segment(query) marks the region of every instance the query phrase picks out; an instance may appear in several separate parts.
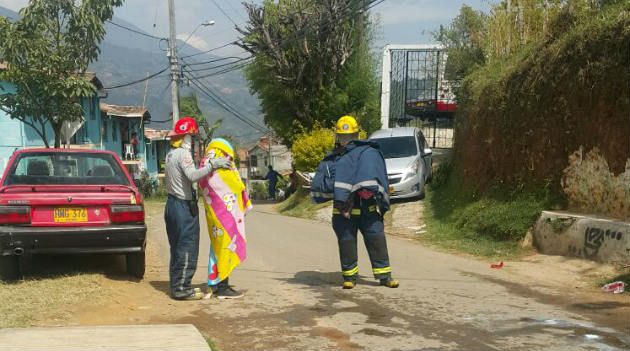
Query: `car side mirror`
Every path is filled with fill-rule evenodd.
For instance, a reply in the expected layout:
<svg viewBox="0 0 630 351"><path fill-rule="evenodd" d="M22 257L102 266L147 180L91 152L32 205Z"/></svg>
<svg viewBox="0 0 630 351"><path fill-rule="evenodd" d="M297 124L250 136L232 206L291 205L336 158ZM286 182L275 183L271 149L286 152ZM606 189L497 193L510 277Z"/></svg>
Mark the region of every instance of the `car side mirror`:
<svg viewBox="0 0 630 351"><path fill-rule="evenodd" d="M429 148L425 148L424 150L424 154L427 155L432 154L432 150Z"/></svg>

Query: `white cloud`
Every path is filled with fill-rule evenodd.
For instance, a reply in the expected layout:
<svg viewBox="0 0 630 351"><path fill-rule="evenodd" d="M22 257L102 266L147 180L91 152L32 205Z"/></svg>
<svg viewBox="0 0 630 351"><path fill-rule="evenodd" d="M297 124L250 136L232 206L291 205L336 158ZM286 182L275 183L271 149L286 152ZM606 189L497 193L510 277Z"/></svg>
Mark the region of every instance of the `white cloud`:
<svg viewBox="0 0 630 351"><path fill-rule="evenodd" d="M0 2L0 6L10 9L17 12L18 11L23 7L24 7L28 5L28 0L1 0Z"/></svg>
<svg viewBox="0 0 630 351"><path fill-rule="evenodd" d="M192 35L191 37L189 33L182 33L184 34L179 34L175 37L178 39L184 41L188 39L187 44L199 50L205 51L210 49L210 45L208 44L206 40L196 35Z"/></svg>

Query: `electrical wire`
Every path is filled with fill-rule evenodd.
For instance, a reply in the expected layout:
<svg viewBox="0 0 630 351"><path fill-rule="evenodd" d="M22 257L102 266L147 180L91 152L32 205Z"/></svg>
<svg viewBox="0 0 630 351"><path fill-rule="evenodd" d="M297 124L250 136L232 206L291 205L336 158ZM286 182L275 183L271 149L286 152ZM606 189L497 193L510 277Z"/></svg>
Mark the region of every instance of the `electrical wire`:
<svg viewBox="0 0 630 351"><path fill-rule="evenodd" d="M166 66L165 68L146 77L126 83L124 83L117 85L109 87L105 87L104 89L109 90L128 86L136 84L142 82L144 82L159 75L169 69L169 66Z"/></svg>
<svg viewBox="0 0 630 351"><path fill-rule="evenodd" d="M188 71L193 72L198 72L211 70L231 65L244 61L248 60L253 57L251 55L250 57L237 59L236 61L226 63L210 67L194 69L191 69ZM193 64L191 64L186 65L189 66Z"/></svg>
<svg viewBox="0 0 630 351"><path fill-rule="evenodd" d="M186 66L193 66L211 63L222 61L229 59L242 59L241 57L231 56L225 56L227 57L222 57L220 58L202 62L199 62L187 63ZM182 62L184 57L182 57Z"/></svg>
<svg viewBox="0 0 630 351"><path fill-rule="evenodd" d="M118 27L122 28L137 34L154 39L159 40L168 40L165 38L159 37L142 32L126 26L116 23L110 20L107 20L107 22Z"/></svg>
<svg viewBox="0 0 630 351"><path fill-rule="evenodd" d="M214 4L219 10L229 21L233 23L235 27L238 27L237 23L229 16L217 2L216 0L211 0Z"/></svg>
<svg viewBox="0 0 630 351"><path fill-rule="evenodd" d="M232 9L238 18L242 20L244 22L246 22L246 19L241 16L239 12L232 4L230 0L224 0L225 3Z"/></svg>
<svg viewBox="0 0 630 351"><path fill-rule="evenodd" d="M254 61L252 57L250 59L241 63L226 69L201 76L197 77L196 78L200 79L212 77L228 73L239 70L247 66Z"/></svg>
<svg viewBox="0 0 630 351"><path fill-rule="evenodd" d="M238 42L234 41L231 41L233 42L230 42L214 48L212 48L208 50L197 53L184 56L180 57L181 58L187 58L196 56L209 53L226 47L232 45L234 45Z"/></svg>
<svg viewBox="0 0 630 351"><path fill-rule="evenodd" d="M265 133L270 131L267 128L258 124L254 121L240 113L239 111L211 90L211 89L189 72L187 72L188 76L191 80L192 84L196 86L199 90L225 110L233 115L251 127Z"/></svg>

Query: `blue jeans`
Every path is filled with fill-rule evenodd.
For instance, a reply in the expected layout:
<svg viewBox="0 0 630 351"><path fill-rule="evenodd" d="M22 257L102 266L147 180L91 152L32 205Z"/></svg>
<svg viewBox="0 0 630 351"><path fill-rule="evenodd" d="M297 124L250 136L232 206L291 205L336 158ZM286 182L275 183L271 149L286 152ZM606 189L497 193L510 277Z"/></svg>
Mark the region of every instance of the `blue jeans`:
<svg viewBox="0 0 630 351"><path fill-rule="evenodd" d="M191 282L196 270L199 251L200 230L199 225L199 216L193 216L190 210L189 201L181 200L169 194L165 209L164 216L166 224L166 229L170 247L170 254L169 273L171 294L175 298L182 298L194 293Z"/></svg>
<svg viewBox="0 0 630 351"><path fill-rule="evenodd" d="M269 196L271 198L275 198L275 191L277 183L275 182L271 182L270 180L268 188Z"/></svg>
<svg viewBox="0 0 630 351"><path fill-rule="evenodd" d="M332 220L333 228L336 234L338 241L342 273L345 280L356 280L358 273L357 236L359 230L361 231L371 263L373 274L376 279L382 279L391 277L391 271L384 229L383 217L375 210L375 202L371 201L361 201L361 205L354 209L355 214L348 219L340 214L334 214Z"/></svg>

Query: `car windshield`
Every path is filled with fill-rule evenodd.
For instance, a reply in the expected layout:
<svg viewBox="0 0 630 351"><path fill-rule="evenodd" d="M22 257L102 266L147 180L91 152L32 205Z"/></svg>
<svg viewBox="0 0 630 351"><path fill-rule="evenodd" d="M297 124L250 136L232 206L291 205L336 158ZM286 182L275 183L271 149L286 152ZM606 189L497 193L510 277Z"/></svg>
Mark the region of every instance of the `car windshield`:
<svg viewBox="0 0 630 351"><path fill-rule="evenodd" d="M122 168L111 154L71 152L33 152L19 155L11 166L3 185L122 185L129 186L129 181Z"/></svg>
<svg viewBox="0 0 630 351"><path fill-rule="evenodd" d="M415 139L413 136L406 136L404 137L397 137L383 138L371 139L371 141L378 143L385 159L400 158L408 157L417 155L417 147Z"/></svg>

